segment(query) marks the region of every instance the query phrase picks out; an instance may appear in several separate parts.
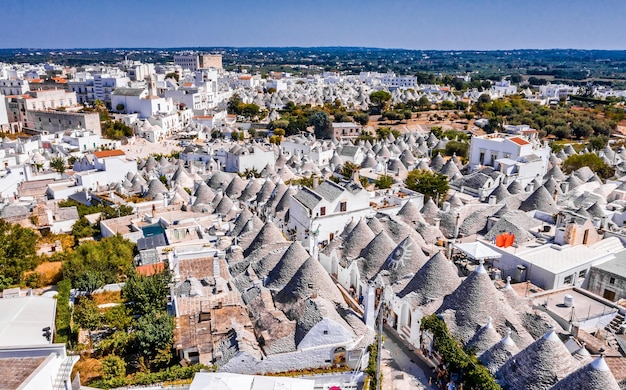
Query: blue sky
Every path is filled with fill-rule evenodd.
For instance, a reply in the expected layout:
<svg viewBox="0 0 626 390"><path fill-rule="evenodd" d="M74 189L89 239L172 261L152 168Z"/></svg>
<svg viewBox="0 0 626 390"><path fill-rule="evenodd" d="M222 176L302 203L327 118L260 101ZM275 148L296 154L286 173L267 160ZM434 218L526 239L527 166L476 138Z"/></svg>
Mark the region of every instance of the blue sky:
<svg viewBox="0 0 626 390"><path fill-rule="evenodd" d="M218 46L356 46L417 49L495 49L540 48L626 49L626 37L623 32L626 0L525 0L450 0L446 1L396 0L379 1L367 0L264 0L182 0L178 1L148 0L3 0L0 4L0 48L153 47Z"/></svg>

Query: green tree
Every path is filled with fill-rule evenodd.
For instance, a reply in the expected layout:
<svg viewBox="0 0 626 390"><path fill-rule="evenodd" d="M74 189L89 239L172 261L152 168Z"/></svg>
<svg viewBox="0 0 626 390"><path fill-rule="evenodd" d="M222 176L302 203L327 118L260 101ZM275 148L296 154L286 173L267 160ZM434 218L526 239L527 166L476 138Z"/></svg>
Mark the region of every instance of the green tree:
<svg viewBox="0 0 626 390"><path fill-rule="evenodd" d="M568 138L571 134L570 130L567 126L563 125L559 126L557 126L554 130L552 134L560 140L561 139Z"/></svg>
<svg viewBox="0 0 626 390"><path fill-rule="evenodd" d="M241 113L242 107L244 104L239 95L237 94L233 94L228 101L227 106L227 110L228 114L233 114L238 115Z"/></svg>
<svg viewBox="0 0 626 390"><path fill-rule="evenodd" d="M351 122L351 120L350 116L347 115L347 113L340 111L334 113L334 122Z"/></svg>
<svg viewBox="0 0 626 390"><path fill-rule="evenodd" d="M166 307L167 301L167 296L169 293L169 284L171 277L168 271L150 276L146 276L134 274L127 280L122 290L123 297L128 304L131 311L136 314L143 315L152 311L162 310Z"/></svg>
<svg viewBox="0 0 626 390"><path fill-rule="evenodd" d="M104 314L104 318L106 325L113 329L126 331L132 326L133 322L133 317L131 312L129 308L124 304L119 304L106 310Z"/></svg>
<svg viewBox="0 0 626 390"><path fill-rule="evenodd" d="M609 140L607 136L602 135L598 136L589 138L588 146L590 150L600 150L607 146L608 140Z"/></svg>
<svg viewBox="0 0 626 390"><path fill-rule="evenodd" d="M378 140L383 140L387 138L391 133L391 128L389 127L380 127L378 128L375 130L377 137Z"/></svg>
<svg viewBox="0 0 626 390"><path fill-rule="evenodd" d="M563 161L562 166L563 171L567 174L569 174L574 171L585 166L589 167L593 172L597 173L600 178L607 179L615 175L615 169L605 163L599 156L594 153L587 153L585 154L580 154L572 155Z"/></svg>
<svg viewBox="0 0 626 390"><path fill-rule="evenodd" d="M53 157L50 161L50 166L56 170L57 172L62 173L65 171L66 167L65 160L61 157Z"/></svg>
<svg viewBox="0 0 626 390"><path fill-rule="evenodd" d="M446 145L445 150L445 154L448 156L456 155L463 158L467 158L468 156L469 144L465 142L453 141L449 141Z"/></svg>
<svg viewBox="0 0 626 390"><path fill-rule="evenodd" d="M126 331L122 331L118 330L108 337L99 342L97 346L98 353L102 356L107 356L112 354L116 355L123 356L127 354L131 348L134 342L134 334Z"/></svg>
<svg viewBox="0 0 626 390"><path fill-rule="evenodd" d="M341 169L341 173L345 178L350 179L351 179L354 172L360 170L361 167L358 165L349 161L348 161L343 164L343 165Z"/></svg>
<svg viewBox="0 0 626 390"><path fill-rule="evenodd" d="M74 283L74 287L80 291L84 291L88 294L90 294L97 289L105 285L105 278L103 273L97 271L89 270L78 276Z"/></svg>
<svg viewBox="0 0 626 390"><path fill-rule="evenodd" d="M313 125L314 129L315 136L320 139L327 139L332 137L332 122L330 116L324 111L318 111L309 117L309 125Z"/></svg>
<svg viewBox="0 0 626 390"><path fill-rule="evenodd" d="M88 220L83 215L75 222L72 228L71 234L76 238L93 237L99 230L92 226Z"/></svg>
<svg viewBox="0 0 626 390"><path fill-rule="evenodd" d="M98 329L101 323L102 316L98 307L94 301L90 299L86 298L82 298L79 302L74 308L74 321L82 328L91 331Z"/></svg>
<svg viewBox="0 0 626 390"><path fill-rule="evenodd" d="M173 318L163 311L153 311L140 317L137 322L135 334L135 344L137 352L141 355L149 362L160 352L166 350L171 350L173 341L175 324Z"/></svg>
<svg viewBox="0 0 626 390"><path fill-rule="evenodd" d="M124 216L132 215L135 211L135 210L132 206L120 204L121 205L111 206L108 205L103 208L102 213L102 219L109 219L116 218Z"/></svg>
<svg viewBox="0 0 626 390"><path fill-rule="evenodd" d="M124 360L120 357L115 355L111 355L106 357L102 360L102 378L105 380L110 380L110 379L123 377L126 373L126 364Z"/></svg>
<svg viewBox="0 0 626 390"><path fill-rule="evenodd" d="M165 75L165 79L171 78L177 81L178 83L180 77L178 73L174 72L170 72Z"/></svg>
<svg viewBox="0 0 626 390"><path fill-rule="evenodd" d="M367 125L369 121L369 116L367 113L363 112L356 112L355 114L354 112L353 118L356 123L358 123L363 126Z"/></svg>
<svg viewBox="0 0 626 390"><path fill-rule="evenodd" d="M241 111L241 115L246 116L244 117L252 118L260 114L260 108L258 105L254 104L245 104L245 105Z"/></svg>
<svg viewBox="0 0 626 390"><path fill-rule="evenodd" d="M391 93L384 91L377 91L370 94L370 98L372 113L379 114L384 111L387 110L391 101Z"/></svg>
<svg viewBox="0 0 626 390"><path fill-rule="evenodd" d="M392 176L388 175L381 175L375 180L375 184L376 188L383 189L387 189L391 187L393 185L394 181Z"/></svg>
<svg viewBox="0 0 626 390"><path fill-rule="evenodd" d="M63 265L63 270L65 277L71 279L73 286L80 282L81 278L88 273L93 273L101 275L103 283L114 283L123 280L133 269L133 257L135 248L135 244L125 239L120 235L105 238L100 241L92 241L84 242L68 255L66 260Z"/></svg>
<svg viewBox="0 0 626 390"><path fill-rule="evenodd" d="M455 103L449 100L445 100L443 101L442 101L440 106L442 110L451 110L455 109Z"/></svg>
<svg viewBox="0 0 626 390"><path fill-rule="evenodd" d="M408 189L422 193L425 197L426 200L431 198L436 199L440 198L443 199L449 188L448 178L444 175L436 172L434 173L427 170L413 170L408 173L405 184Z"/></svg>
<svg viewBox="0 0 626 390"><path fill-rule="evenodd" d="M16 283L22 279L23 272L32 270L37 266L38 260L36 253L36 249L37 237L33 230L21 227L19 224L13 224L0 218L0 274L6 278L4 282Z"/></svg>
<svg viewBox="0 0 626 390"><path fill-rule="evenodd" d="M10 287L13 283L13 279L5 275L1 274L0 275L0 291Z"/></svg>
<svg viewBox="0 0 626 390"><path fill-rule="evenodd" d="M431 103L427 97L426 96L422 96L417 102L417 106L420 111L425 111L430 109Z"/></svg>

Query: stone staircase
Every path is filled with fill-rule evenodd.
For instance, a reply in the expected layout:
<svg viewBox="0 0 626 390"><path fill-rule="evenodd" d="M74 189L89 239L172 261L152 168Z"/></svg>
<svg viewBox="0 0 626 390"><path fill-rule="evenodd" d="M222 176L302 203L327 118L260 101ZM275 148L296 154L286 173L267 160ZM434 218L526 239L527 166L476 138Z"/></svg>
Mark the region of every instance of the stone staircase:
<svg viewBox="0 0 626 390"><path fill-rule="evenodd" d="M606 325L604 329L607 333L606 338L606 342L611 348L619 349L619 344L616 338L615 334L619 332L621 326L624 322L625 318L624 315L618 313L611 321L611 322Z"/></svg>

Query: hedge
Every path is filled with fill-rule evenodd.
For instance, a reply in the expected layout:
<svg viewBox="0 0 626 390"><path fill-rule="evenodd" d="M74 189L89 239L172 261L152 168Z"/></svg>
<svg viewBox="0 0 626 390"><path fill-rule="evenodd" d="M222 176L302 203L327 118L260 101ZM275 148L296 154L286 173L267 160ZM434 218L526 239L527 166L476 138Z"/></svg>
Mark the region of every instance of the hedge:
<svg viewBox="0 0 626 390"><path fill-rule="evenodd" d="M57 301L56 308L56 314L54 342L67 344L73 341L71 326L71 315L70 298L71 282L68 278L59 282L57 286L58 293L56 297Z"/></svg>
<svg viewBox="0 0 626 390"><path fill-rule="evenodd" d="M89 386L99 388L108 389L117 387L137 385L148 385L170 381L175 381L179 380L192 379L196 373L202 370L211 370L209 367L200 364L185 367L179 366L174 366L158 372L141 372L125 377L118 377L107 380L101 379L90 383Z"/></svg>
<svg viewBox="0 0 626 390"><path fill-rule="evenodd" d="M464 380L468 386L478 390L501 390L500 386L486 368L479 363L476 357L468 355L461 347L458 341L452 338L448 332L445 322L436 315L431 315L423 318L422 323L422 328L427 329L433 333L434 341L434 347L443 357L448 365L451 372L464 372Z"/></svg>

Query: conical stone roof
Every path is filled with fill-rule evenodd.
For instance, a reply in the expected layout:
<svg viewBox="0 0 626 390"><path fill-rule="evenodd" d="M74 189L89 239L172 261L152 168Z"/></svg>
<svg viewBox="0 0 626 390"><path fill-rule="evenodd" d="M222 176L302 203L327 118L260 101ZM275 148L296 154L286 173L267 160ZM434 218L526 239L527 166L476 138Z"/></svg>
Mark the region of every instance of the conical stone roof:
<svg viewBox="0 0 626 390"><path fill-rule="evenodd" d="M426 304L435 299L440 298L453 292L461 283L456 266L444 256L441 252L437 252L420 268L398 295L407 299L412 302L414 306L421 306Z"/></svg>
<svg viewBox="0 0 626 390"><path fill-rule="evenodd" d="M223 190L227 188L229 183L233 180L233 176L226 173L222 171L215 171L209 179L207 183L209 187L215 190L221 189Z"/></svg>
<svg viewBox="0 0 626 390"><path fill-rule="evenodd" d="M259 231L248 247L244 251L244 256L247 256L255 250L260 248L266 245L284 242L287 242L281 231L275 226L273 222L267 221Z"/></svg>
<svg viewBox="0 0 626 390"><path fill-rule="evenodd" d="M148 188L144 194L144 198L149 199L154 199L156 196L168 191L164 184L158 179L152 179L148 184Z"/></svg>
<svg viewBox="0 0 626 390"><path fill-rule="evenodd" d="M434 224L434 219L438 217L439 209L435 203L432 199L433 198L429 198L425 203L423 207L422 208L421 213L424 218L426 222L432 225Z"/></svg>
<svg viewBox="0 0 626 390"><path fill-rule="evenodd" d="M194 202L194 206L204 204L206 205L211 204L212 200L215 198L215 194L207 184L203 182L201 182L195 192L194 195L196 198Z"/></svg>
<svg viewBox="0 0 626 390"><path fill-rule="evenodd" d="M373 217L368 220L367 224L368 226L375 235L378 234L384 230L383 226L380 222L377 217Z"/></svg>
<svg viewBox="0 0 626 390"><path fill-rule="evenodd" d="M553 199L544 186L540 186L527 198L522 202L519 208L524 211L540 210L550 214L557 213L558 209Z"/></svg>
<svg viewBox="0 0 626 390"><path fill-rule="evenodd" d="M408 201L401 207L397 214L403 221L411 225L425 221L421 214L419 207L412 201Z"/></svg>
<svg viewBox="0 0 626 390"><path fill-rule="evenodd" d="M386 232L383 231L374 237L361 252L362 259L358 262L362 271L361 277L369 280L376 275L388 257L396 247L396 245Z"/></svg>
<svg viewBox="0 0 626 390"><path fill-rule="evenodd" d="M510 330L507 330L507 335L502 339L479 356L479 360L487 369L493 375L513 356L519 352L519 349L513 340L510 335Z"/></svg>
<svg viewBox="0 0 626 390"><path fill-rule="evenodd" d="M350 232L344 241L343 246L344 247L343 256L350 258L357 258L361 252L376 236L368 226L365 219L363 217Z"/></svg>
<svg viewBox="0 0 626 390"><path fill-rule="evenodd" d="M214 210L214 213L225 215L234 207L234 204L230 198L226 195L225 194L217 205Z"/></svg>
<svg viewBox="0 0 626 390"><path fill-rule="evenodd" d="M224 191L227 196L233 199L238 199L241 195L242 191L246 188L247 182L242 179L239 175L235 175Z"/></svg>
<svg viewBox="0 0 626 390"><path fill-rule="evenodd" d="M239 200L244 201L248 201L256 197L261 188L263 184L263 181L259 179L250 179L247 185L240 195Z"/></svg>
<svg viewBox="0 0 626 390"><path fill-rule="evenodd" d="M551 390L567 390L583 388L586 390L619 390L620 387L612 373L603 356L601 356L570 374L555 385Z"/></svg>
<svg viewBox="0 0 626 390"><path fill-rule="evenodd" d="M483 265L481 263L459 286L456 290L446 297L437 312L441 313L448 312L450 321L447 321L451 334L464 342L468 342L474 335L479 326L486 323L489 317L493 317L493 325L497 328L505 328L508 315L514 311L506 303L503 296L495 287Z"/></svg>
<svg viewBox="0 0 626 390"><path fill-rule="evenodd" d="M309 258L309 254L300 243L299 240L291 243L285 252L284 252L276 266L271 270L268 276L266 287L272 290L279 290L285 287L305 261Z"/></svg>
<svg viewBox="0 0 626 390"><path fill-rule="evenodd" d="M547 179L552 178L558 181L562 181L566 179L566 177L559 166L555 165L544 175L544 179Z"/></svg>
<svg viewBox="0 0 626 390"><path fill-rule="evenodd" d="M559 381L578 368L578 363L571 355L563 343L552 328L546 334L534 342L507 361L498 372L497 376L503 380L505 384L514 389L525 389L532 390L549 389Z"/></svg>
<svg viewBox="0 0 626 390"><path fill-rule="evenodd" d="M432 171L436 172L440 172L442 168L445 164L446 163L445 159L440 155L442 154L437 154L432 160L429 166Z"/></svg>
<svg viewBox="0 0 626 390"><path fill-rule="evenodd" d="M522 188L521 183L516 180L515 179L507 188L507 189L512 195L518 194L525 191L524 190L523 187Z"/></svg>
<svg viewBox="0 0 626 390"><path fill-rule="evenodd" d="M391 283L395 283L406 275L413 274L423 266L427 259L420 247L409 236L399 243L387 258L381 268L381 272L383 270L387 272Z"/></svg>
<svg viewBox="0 0 626 390"><path fill-rule="evenodd" d="M340 292L328 273L319 262L310 256L298 269L294 275L281 291L276 295L276 300L284 304L293 303L296 301L310 297L316 294L321 297L335 303L345 303Z"/></svg>
<svg viewBox="0 0 626 390"><path fill-rule="evenodd" d="M469 342L467 343L466 348L474 352L475 355L479 356L487 350L493 346L501 340L501 336L496 331L492 324L492 319L489 317L487 323L479 329Z"/></svg>
<svg viewBox="0 0 626 390"><path fill-rule="evenodd" d="M496 203L500 203L507 199L507 198L511 196L511 194L503 184L499 184L490 194L490 197L495 195L496 199Z"/></svg>

